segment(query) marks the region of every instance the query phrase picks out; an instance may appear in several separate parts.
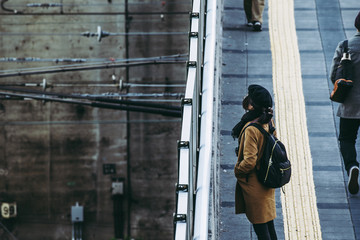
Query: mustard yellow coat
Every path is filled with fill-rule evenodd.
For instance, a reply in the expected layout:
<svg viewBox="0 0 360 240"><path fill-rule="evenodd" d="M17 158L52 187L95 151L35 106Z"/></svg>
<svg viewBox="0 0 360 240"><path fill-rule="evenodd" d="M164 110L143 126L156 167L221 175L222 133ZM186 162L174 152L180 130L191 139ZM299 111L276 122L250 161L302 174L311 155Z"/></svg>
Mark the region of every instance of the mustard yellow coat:
<svg viewBox="0 0 360 240"><path fill-rule="evenodd" d="M263 149L264 137L260 131L254 126L249 126L242 135L239 141L239 150L238 159L234 169L235 175L237 179L235 195L235 214L245 213L250 222L254 224L265 223L270 221L276 218L275 189L265 187L258 181L255 170L258 160L261 156ZM269 131L268 123L261 126L267 131ZM249 124L248 122L245 126Z"/></svg>

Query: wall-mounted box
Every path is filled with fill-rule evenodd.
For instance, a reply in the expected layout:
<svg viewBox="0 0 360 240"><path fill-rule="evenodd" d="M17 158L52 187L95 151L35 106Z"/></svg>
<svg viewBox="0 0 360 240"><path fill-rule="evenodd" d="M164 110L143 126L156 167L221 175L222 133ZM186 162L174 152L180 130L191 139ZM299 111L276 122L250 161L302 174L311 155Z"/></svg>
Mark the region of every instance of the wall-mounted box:
<svg viewBox="0 0 360 240"><path fill-rule="evenodd" d="M78 202L77 201L76 205L71 207L71 214L72 222L83 222L84 218L83 220L83 206L79 206Z"/></svg>

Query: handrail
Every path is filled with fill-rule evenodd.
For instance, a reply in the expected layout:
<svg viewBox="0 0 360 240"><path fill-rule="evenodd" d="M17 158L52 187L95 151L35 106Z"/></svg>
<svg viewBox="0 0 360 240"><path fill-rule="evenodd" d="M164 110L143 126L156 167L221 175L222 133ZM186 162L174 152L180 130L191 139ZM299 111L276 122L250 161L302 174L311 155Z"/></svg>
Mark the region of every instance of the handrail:
<svg viewBox="0 0 360 240"><path fill-rule="evenodd" d="M217 4L216 0L207 0L206 21L206 28L204 52L203 82L202 87L202 101L201 112L200 135L200 142L199 161L197 179L196 198L194 228L194 235L193 239L200 240L208 239L209 208L210 186L210 175L212 159L213 143L212 145L213 137L213 122L214 96L215 74L216 35L217 13Z"/></svg>
<svg viewBox="0 0 360 240"><path fill-rule="evenodd" d="M181 138L178 144L178 151L179 171L178 182L176 188L176 212L174 215L174 240L187 240L194 239L203 240L208 239L209 204L210 190L210 175L212 160L213 142L213 118L215 71L216 28L217 0L194 0L191 16L191 27L189 43L189 57L186 89L183 101L183 114L182 121ZM207 7L205 15L205 6Z"/></svg>

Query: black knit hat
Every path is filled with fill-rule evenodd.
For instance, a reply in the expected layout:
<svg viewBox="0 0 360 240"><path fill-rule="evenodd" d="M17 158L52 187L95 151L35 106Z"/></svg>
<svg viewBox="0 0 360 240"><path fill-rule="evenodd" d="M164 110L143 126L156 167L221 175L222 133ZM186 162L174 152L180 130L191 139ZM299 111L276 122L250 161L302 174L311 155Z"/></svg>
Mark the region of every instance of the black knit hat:
<svg viewBox="0 0 360 240"><path fill-rule="evenodd" d="M360 32L360 11L355 19L354 25Z"/></svg>
<svg viewBox="0 0 360 240"><path fill-rule="evenodd" d="M265 108L272 107L272 99L271 95L268 90L263 87L259 85L257 85L253 84L255 85L250 85L248 88L248 94L253 103L258 107L263 107Z"/></svg>

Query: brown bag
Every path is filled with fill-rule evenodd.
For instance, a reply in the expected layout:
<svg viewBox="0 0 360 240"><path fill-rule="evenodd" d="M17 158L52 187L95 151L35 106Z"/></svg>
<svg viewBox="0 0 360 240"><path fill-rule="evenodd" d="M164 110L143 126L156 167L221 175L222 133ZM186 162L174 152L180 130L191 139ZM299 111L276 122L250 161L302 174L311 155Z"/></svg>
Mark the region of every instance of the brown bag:
<svg viewBox="0 0 360 240"><path fill-rule="evenodd" d="M343 56L338 67L336 71L336 80L334 84L334 88L330 95L330 99L335 102L343 103L348 95L353 86L352 75L352 66L350 54L348 48L348 40L345 40L343 44L344 51Z"/></svg>

